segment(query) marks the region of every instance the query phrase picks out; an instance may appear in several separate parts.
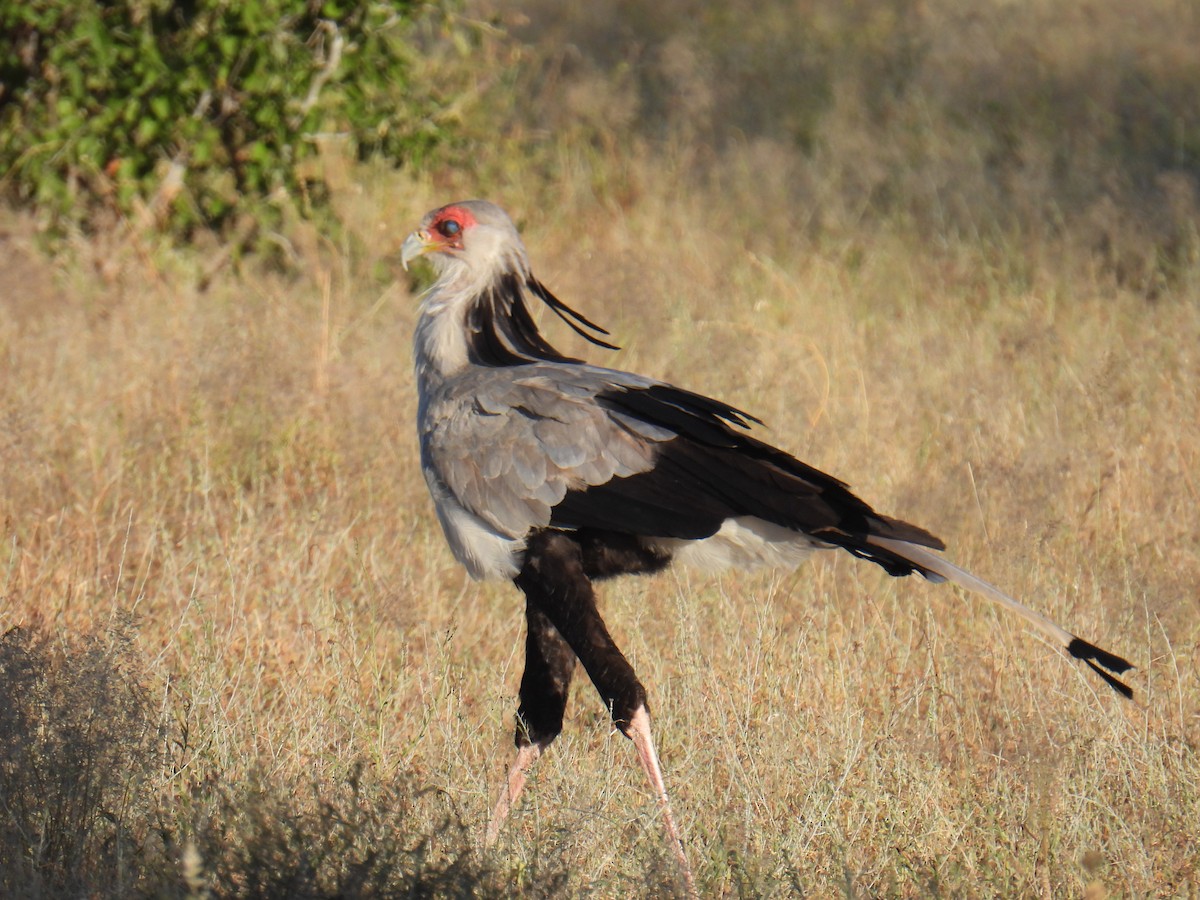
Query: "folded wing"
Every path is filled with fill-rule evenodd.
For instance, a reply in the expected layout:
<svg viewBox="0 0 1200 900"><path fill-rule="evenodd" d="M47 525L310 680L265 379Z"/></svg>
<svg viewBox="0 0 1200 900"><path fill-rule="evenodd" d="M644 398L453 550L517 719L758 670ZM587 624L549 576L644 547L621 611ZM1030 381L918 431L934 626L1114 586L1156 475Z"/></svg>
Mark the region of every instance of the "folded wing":
<svg viewBox="0 0 1200 900"><path fill-rule="evenodd" d="M753 517L797 532L797 537L843 548L898 575L917 571L939 580L935 572L868 539L874 535L942 550L942 542L921 528L877 514L840 481L749 435L748 428L759 420L722 402L645 378L591 366L547 363L500 369L476 370L464 375L476 383L452 385L441 400L433 396L422 450L458 502L499 532L514 537L547 525L568 529L599 529L653 538L700 540L714 535L726 520Z"/></svg>

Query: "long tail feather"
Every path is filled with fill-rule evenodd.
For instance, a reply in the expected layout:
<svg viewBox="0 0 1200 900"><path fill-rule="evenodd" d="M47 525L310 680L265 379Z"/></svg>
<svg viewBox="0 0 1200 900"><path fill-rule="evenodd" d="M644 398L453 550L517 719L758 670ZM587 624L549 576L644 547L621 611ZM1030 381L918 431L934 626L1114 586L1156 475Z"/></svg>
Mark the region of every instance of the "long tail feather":
<svg viewBox="0 0 1200 900"><path fill-rule="evenodd" d="M924 547L898 540L870 535L867 542L885 549L913 563L921 569L985 597L1016 613L1061 646L1073 657L1082 660L1123 697L1132 698L1133 690L1110 673L1121 674L1133 668L1131 663L1070 633L1054 622L1016 600L993 585L942 558Z"/></svg>

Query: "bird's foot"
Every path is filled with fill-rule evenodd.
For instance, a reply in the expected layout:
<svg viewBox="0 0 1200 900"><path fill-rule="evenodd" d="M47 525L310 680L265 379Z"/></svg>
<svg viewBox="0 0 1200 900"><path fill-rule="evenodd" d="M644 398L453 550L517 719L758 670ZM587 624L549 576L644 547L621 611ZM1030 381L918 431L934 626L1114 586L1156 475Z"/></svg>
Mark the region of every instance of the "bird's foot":
<svg viewBox="0 0 1200 900"><path fill-rule="evenodd" d="M517 756L509 771L507 779L494 808L485 835L485 846L493 848L498 838L500 830L525 787L528 772L541 754L542 748L537 744L526 744L519 747Z"/></svg>
<svg viewBox="0 0 1200 900"><path fill-rule="evenodd" d="M652 737L649 714L645 706L641 704L630 718L625 733L634 743L639 759L655 794L671 850L679 866L688 896L694 898L698 897L694 877L671 809L659 760Z"/></svg>

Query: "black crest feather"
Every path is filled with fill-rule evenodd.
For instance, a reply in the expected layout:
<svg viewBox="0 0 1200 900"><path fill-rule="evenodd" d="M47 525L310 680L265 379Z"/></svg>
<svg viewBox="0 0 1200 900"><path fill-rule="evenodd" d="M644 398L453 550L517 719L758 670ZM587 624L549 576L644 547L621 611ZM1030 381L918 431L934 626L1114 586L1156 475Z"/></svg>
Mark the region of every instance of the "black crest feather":
<svg viewBox="0 0 1200 900"><path fill-rule="evenodd" d="M612 350L620 349L596 335L609 335L609 332L560 300L532 276L522 281L516 274L506 273L469 308L466 321L469 344L475 363L492 366L507 366L539 361L577 363L581 361L559 352L539 330L526 302L526 292L538 298L576 333L591 343Z"/></svg>

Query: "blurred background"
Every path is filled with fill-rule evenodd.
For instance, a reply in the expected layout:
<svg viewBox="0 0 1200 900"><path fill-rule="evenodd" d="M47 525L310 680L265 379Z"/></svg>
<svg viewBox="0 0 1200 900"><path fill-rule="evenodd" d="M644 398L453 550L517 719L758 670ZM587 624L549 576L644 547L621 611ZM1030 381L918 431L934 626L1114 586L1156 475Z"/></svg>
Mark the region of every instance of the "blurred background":
<svg viewBox="0 0 1200 900"><path fill-rule="evenodd" d="M745 211L759 210L775 235L840 236L864 228L893 226L922 239L1045 242L1068 235L1118 278L1153 293L1175 279L1195 261L1196 176L1200 155L1200 58L1195 51L1197 9L1193 4L902 2L635 3L522 4L501 11L511 34L527 42L518 71L508 134L593 148L610 166L631 151L663 158L695 190L707 190ZM617 188L614 200L632 202Z"/></svg>
<svg viewBox="0 0 1200 900"><path fill-rule="evenodd" d="M548 197L577 187L583 171L599 203L628 207L659 183L712 197L710 215L758 213L776 240L811 240L888 226L922 238L1034 243L1066 238L1123 282L1150 295L1171 287L1193 262L1200 131L1197 9L1185 0L1116 3L767 0L759 3L631 2L306 3L263 0L243 5L133 1L112 4L6 4L0 26L8 39L0 71L0 187L51 230L138 215L180 235L206 229L258 246L245 232L280 226L289 211L320 218L339 185L318 157L338 154L493 193Z"/></svg>

